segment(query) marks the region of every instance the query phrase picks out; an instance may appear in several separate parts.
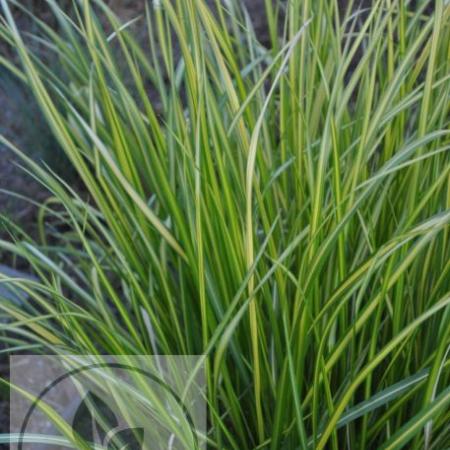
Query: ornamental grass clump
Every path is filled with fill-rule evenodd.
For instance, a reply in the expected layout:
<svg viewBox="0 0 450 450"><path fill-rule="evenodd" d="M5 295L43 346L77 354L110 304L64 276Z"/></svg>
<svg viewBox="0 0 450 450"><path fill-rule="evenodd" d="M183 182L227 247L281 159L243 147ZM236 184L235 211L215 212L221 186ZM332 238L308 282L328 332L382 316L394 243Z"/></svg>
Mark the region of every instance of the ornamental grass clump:
<svg viewBox="0 0 450 450"><path fill-rule="evenodd" d="M2 0L1 39L16 50L21 64L2 58L1 63L31 88L54 135L78 175L82 189L76 188L52 170L32 160L2 137L2 142L21 158L25 168L52 193L39 212L39 237L35 239L9 224L10 239L0 241L1 252L27 264L35 279L0 279L29 295L21 305L2 299L2 339L9 353L26 350L38 354L203 354L207 355L208 446L220 449L442 449L449 445L450 399L450 235L449 101L450 97L450 3L437 0L431 13L426 2L375 0L369 9L357 9L357 2L295 0L265 4L269 39L263 46L241 1L167 0L148 2L144 14L123 24L102 0L75 1L70 13L54 0L45 2L59 24L57 32L35 17L38 33L32 36L18 28L11 11L15 1ZM44 63L35 47L43 48L59 63L57 74Z"/></svg>

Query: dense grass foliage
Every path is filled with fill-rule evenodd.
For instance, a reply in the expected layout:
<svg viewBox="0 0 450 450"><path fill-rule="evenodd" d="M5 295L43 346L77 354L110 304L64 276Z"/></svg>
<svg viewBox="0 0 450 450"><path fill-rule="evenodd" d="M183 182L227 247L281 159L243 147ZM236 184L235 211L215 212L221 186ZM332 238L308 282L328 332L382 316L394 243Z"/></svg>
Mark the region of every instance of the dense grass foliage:
<svg viewBox="0 0 450 450"><path fill-rule="evenodd" d="M449 184L450 5L442 0L436 0L434 14L425 13L426 1L376 0L368 11L340 7L337 1L299 0L266 3L271 48L262 47L254 34L251 19L236 1L218 2L214 10L203 0L166 0L150 3L145 15L122 25L102 1L80 0L69 17L55 0L46 1L60 24L58 34L37 19L40 35L31 37L17 28L7 0L1 0L3 12L0 35L19 51L21 66L2 61L16 76L31 87L54 134L81 179L86 192L77 192L55 173L28 159L10 144L32 174L53 193L40 210L40 239L36 242L11 225L11 240L0 242L1 251L29 264L38 281L1 279L27 291L30 299L21 306L3 300L0 309L9 322L1 326L8 353L26 349L33 353L118 354L207 354L208 362L209 448L244 450L253 449L442 449L449 445L450 399L450 299ZM32 50L36 39L59 59L61 72L56 76ZM135 40L131 29L147 27L148 42Z"/></svg>

